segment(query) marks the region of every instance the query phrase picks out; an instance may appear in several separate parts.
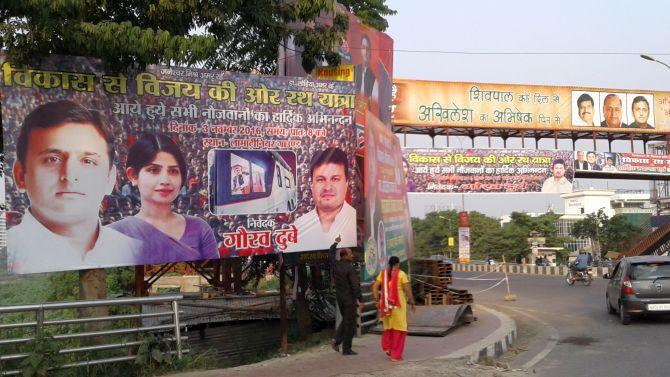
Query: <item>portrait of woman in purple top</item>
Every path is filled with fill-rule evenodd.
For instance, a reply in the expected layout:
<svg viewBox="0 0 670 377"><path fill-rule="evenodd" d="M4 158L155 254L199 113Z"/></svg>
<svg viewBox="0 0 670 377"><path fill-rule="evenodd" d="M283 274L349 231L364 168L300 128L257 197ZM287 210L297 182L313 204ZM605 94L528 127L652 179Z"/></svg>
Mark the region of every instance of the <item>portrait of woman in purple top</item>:
<svg viewBox="0 0 670 377"><path fill-rule="evenodd" d="M141 201L141 208L137 214L125 218L110 225L119 232L143 242L142 250L136 264L154 264L219 258L217 243L211 227L203 220L197 217L181 215L174 212L172 206L186 180L187 169L185 159L178 145L168 136L161 134L145 134L134 143L129 149L126 166L126 174L132 185L138 188Z"/></svg>

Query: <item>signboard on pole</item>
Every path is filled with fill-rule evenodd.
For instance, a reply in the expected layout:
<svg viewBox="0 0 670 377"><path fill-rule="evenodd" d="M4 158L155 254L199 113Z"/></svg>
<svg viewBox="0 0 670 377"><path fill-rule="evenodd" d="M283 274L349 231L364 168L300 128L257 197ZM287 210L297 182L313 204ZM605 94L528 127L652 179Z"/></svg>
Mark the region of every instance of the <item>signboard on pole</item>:
<svg viewBox="0 0 670 377"><path fill-rule="evenodd" d="M459 253L459 262L464 263L468 263L470 260L470 227L459 227L459 243L458 247Z"/></svg>

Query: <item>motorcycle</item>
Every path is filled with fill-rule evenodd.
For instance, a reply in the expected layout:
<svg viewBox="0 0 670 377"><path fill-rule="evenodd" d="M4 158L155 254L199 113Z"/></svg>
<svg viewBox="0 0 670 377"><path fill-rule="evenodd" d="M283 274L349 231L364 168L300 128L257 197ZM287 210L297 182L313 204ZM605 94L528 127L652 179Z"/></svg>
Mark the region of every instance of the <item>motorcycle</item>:
<svg viewBox="0 0 670 377"><path fill-rule="evenodd" d="M587 286L591 284L593 280L592 270L589 266L586 270L580 271L573 268L570 268L566 276L566 283L569 285L573 285L577 281L582 281L583 285Z"/></svg>

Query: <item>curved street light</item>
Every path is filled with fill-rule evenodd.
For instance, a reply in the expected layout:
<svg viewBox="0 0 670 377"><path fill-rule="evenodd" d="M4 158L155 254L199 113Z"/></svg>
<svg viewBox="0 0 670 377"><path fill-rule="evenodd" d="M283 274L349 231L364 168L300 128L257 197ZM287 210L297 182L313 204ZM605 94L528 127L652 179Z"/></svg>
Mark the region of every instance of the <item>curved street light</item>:
<svg viewBox="0 0 670 377"><path fill-rule="evenodd" d="M646 60L656 62L663 65L669 69L670 69L670 65L669 65L662 61L658 60L651 56L643 54L641 54L640 57Z"/></svg>

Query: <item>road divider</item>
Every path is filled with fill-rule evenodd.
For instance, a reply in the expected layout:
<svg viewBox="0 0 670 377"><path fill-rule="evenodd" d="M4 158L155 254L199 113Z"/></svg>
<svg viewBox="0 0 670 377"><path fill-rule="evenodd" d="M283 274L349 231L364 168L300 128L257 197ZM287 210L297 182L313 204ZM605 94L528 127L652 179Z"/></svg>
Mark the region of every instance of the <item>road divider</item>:
<svg viewBox="0 0 670 377"><path fill-rule="evenodd" d="M567 275L568 270L568 266L538 266L527 264L498 264L494 265L478 264L458 263L453 265L453 270L459 271L478 272L484 272L484 274L477 276L480 277L490 273L499 272L505 272L509 274L545 275L550 275L563 276ZM596 267L591 270L594 277L602 277L603 274L609 272L609 267Z"/></svg>

